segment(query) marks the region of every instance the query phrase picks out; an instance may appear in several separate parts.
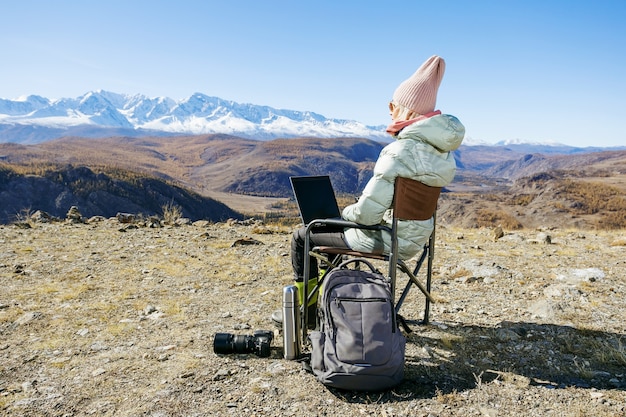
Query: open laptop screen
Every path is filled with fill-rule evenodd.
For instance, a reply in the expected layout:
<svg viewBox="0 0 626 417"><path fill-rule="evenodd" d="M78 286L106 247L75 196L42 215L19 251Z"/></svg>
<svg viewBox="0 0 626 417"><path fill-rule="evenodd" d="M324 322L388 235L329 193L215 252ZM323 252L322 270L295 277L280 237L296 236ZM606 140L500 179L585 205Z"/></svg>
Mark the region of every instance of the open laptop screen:
<svg viewBox="0 0 626 417"><path fill-rule="evenodd" d="M302 176L298 177L290 177L292 187L302 220L305 225L316 219L339 218L341 215L332 185L329 176Z"/></svg>

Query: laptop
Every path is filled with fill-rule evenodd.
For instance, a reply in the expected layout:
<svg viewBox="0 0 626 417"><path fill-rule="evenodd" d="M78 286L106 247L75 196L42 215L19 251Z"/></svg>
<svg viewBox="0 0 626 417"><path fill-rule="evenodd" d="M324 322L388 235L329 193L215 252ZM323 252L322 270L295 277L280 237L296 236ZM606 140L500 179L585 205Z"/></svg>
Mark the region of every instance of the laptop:
<svg viewBox="0 0 626 417"><path fill-rule="evenodd" d="M301 218L304 224L307 225L313 220L318 219L327 219L331 218L340 219L341 215L332 184L328 175L320 176L294 176L290 177L291 186L299 209Z"/></svg>

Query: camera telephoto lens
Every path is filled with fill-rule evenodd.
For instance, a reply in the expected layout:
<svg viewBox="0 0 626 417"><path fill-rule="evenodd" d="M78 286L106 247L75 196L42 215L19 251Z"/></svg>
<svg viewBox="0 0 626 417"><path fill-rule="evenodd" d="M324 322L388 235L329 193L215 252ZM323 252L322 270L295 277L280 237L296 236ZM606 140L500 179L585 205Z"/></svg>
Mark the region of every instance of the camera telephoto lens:
<svg viewBox="0 0 626 417"><path fill-rule="evenodd" d="M257 331L252 335L235 335L227 333L216 333L214 339L214 352L218 354L245 353L253 353L261 357L269 357L271 354L271 350L270 346L273 338L273 332L262 330L264 331Z"/></svg>
<svg viewBox="0 0 626 417"><path fill-rule="evenodd" d="M227 354L234 353L234 349L233 344L234 335L227 333L216 333L214 339L214 352L220 354Z"/></svg>
<svg viewBox="0 0 626 417"><path fill-rule="evenodd" d="M220 354L243 353L256 353L255 350L254 337L247 335L235 335L227 333L216 333L214 340L214 352Z"/></svg>
<svg viewBox="0 0 626 417"><path fill-rule="evenodd" d="M244 335L235 335L233 339L233 353L254 353L254 345L252 336Z"/></svg>

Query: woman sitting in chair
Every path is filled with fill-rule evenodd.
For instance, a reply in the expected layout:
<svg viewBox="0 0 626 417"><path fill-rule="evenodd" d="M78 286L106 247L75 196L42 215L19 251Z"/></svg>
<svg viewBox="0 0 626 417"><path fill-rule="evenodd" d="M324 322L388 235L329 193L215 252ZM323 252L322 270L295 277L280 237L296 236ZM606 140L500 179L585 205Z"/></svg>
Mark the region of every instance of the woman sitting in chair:
<svg viewBox="0 0 626 417"><path fill-rule="evenodd" d="M389 105L392 121L386 131L397 139L383 148L375 165L372 177L367 184L357 202L344 208L342 212L342 219L366 225L390 223L391 217L389 210L392 205L395 177L405 177L419 181L431 187L443 187L450 183L455 175L456 167L452 152L460 146L466 129L456 117L444 114L435 109L438 88L444 75L445 63L443 59L433 55L409 78L398 86ZM389 242L384 240L380 232L352 228L337 233L311 233L310 240L312 246L325 246L344 247L359 251L389 253ZM399 257L406 260L417 254L424 246L433 231L433 219L422 221L402 221L398 229ZM301 301L303 294L304 266L304 244L306 227L301 227L294 232L291 247L292 266ZM317 284L317 259L311 258L310 289ZM311 300L310 307L315 307L315 300Z"/></svg>

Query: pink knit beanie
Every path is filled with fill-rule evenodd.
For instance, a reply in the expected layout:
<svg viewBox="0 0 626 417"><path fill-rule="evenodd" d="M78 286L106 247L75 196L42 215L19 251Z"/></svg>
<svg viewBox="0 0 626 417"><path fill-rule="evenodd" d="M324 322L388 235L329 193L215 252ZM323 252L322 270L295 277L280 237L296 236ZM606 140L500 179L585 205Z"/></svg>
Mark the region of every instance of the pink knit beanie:
<svg viewBox="0 0 626 417"><path fill-rule="evenodd" d="M437 93L445 71L445 61L440 57L436 56L432 56L422 64L418 70L409 78L400 84L393 94L393 102L422 115L434 111L436 103Z"/></svg>

